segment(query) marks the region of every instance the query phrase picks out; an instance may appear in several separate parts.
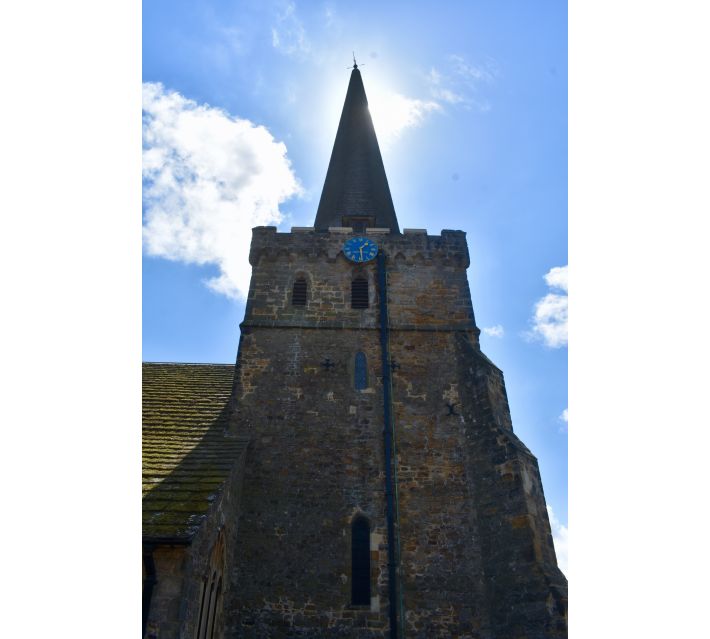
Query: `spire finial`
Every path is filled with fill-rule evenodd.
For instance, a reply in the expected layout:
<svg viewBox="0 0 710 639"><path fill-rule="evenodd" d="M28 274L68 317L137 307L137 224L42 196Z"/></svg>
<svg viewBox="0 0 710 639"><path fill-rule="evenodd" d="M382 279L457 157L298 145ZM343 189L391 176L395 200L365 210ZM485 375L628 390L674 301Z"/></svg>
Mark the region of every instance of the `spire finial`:
<svg viewBox="0 0 710 639"><path fill-rule="evenodd" d="M358 64L357 64L354 52L353 50L353 66L351 67L346 68L356 70L358 69ZM360 65L360 66L364 66L364 63Z"/></svg>

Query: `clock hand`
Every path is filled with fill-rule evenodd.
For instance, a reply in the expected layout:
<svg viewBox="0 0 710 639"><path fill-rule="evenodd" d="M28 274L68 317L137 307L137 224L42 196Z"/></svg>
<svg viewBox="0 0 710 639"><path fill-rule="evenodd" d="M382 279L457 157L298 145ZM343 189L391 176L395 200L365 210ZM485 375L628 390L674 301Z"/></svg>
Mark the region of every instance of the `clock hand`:
<svg viewBox="0 0 710 639"><path fill-rule="evenodd" d="M363 247L361 246L360 245L359 249L361 260L365 259L364 258L363 253Z"/></svg>

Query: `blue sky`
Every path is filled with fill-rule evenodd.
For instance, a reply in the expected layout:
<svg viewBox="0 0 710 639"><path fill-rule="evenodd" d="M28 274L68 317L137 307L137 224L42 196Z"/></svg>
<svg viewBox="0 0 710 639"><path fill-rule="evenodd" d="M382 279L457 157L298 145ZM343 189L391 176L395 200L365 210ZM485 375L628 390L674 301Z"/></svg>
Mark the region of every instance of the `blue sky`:
<svg viewBox="0 0 710 639"><path fill-rule="evenodd" d="M313 223L346 88L353 49L361 68L400 226L426 229L435 235L445 228L466 230L471 256L469 280L483 351L504 370L515 431L539 459L559 554L566 554L567 492L567 394L567 15L565 2L407 2L182 2L154 0L143 4L144 168L143 352L145 361L234 362L248 279L248 230L259 223L273 223L283 230Z"/></svg>

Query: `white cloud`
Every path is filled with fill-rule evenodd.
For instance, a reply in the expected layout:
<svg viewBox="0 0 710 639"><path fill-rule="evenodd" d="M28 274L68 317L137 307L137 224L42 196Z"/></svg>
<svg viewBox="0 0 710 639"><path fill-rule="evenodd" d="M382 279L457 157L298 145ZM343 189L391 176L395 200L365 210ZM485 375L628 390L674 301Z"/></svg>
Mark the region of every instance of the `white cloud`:
<svg viewBox="0 0 710 639"><path fill-rule="evenodd" d="M532 336L542 340L548 347L557 348L568 345L568 265L561 267L554 267L543 277L551 289L557 289L563 292L550 292L537 302L534 309Z"/></svg>
<svg viewBox="0 0 710 639"><path fill-rule="evenodd" d="M553 539L558 565L561 571L567 575L568 571L568 528L562 524L555 515L551 507L548 504L547 508Z"/></svg>
<svg viewBox="0 0 710 639"><path fill-rule="evenodd" d="M335 8L329 4L325 4L323 15L326 28L330 28L336 23L337 17Z"/></svg>
<svg viewBox="0 0 710 639"><path fill-rule="evenodd" d="M465 98L461 95L447 88L436 87L431 89L432 96L437 99L441 100L450 104L455 104L460 103L465 101Z"/></svg>
<svg viewBox="0 0 710 639"><path fill-rule="evenodd" d="M504 333L504 329L502 325L494 325L496 326L482 328L482 332L486 335L493 337L497 337L498 338L503 337Z"/></svg>
<svg viewBox="0 0 710 639"><path fill-rule="evenodd" d="M276 18L276 23L272 28L272 46L282 53L289 56L301 56L308 53L311 48L304 26L296 14L296 6L295 2L289 1L284 4L282 9L278 14Z"/></svg>
<svg viewBox="0 0 710 639"><path fill-rule="evenodd" d="M557 288L567 292L568 290L568 266L566 265L563 267L554 267L543 277L550 288Z"/></svg>
<svg viewBox="0 0 710 639"><path fill-rule="evenodd" d="M430 113L441 111L441 106L436 102L410 98L397 93L385 91L378 91L376 88L368 92L368 105L378 137L381 146L387 147L402 134L405 129L419 126Z"/></svg>
<svg viewBox="0 0 710 639"><path fill-rule="evenodd" d="M432 67L426 77L429 87L429 92L434 99L452 105L459 105L468 109L473 107L482 112L490 111L491 107L489 101L473 95L479 92L481 85L493 83L499 72L497 63L489 57L483 65L474 65L469 63L460 55L453 54L448 56L445 71Z"/></svg>
<svg viewBox="0 0 710 639"><path fill-rule="evenodd" d="M565 408L562 412L558 418L559 420L563 422L563 425L559 429L561 433L567 432L568 428L568 408Z"/></svg>
<svg viewBox="0 0 710 639"><path fill-rule="evenodd" d="M427 76L431 95L436 99L452 104L459 103L465 101L463 96L446 87L441 86L443 81L445 80L440 72L436 68L432 67Z"/></svg>
<svg viewBox="0 0 710 639"><path fill-rule="evenodd" d="M219 267L220 275L207 281L207 285L215 291L233 298L243 298L247 295L250 275L248 256L252 227L260 225L276 225L283 218L278 206L290 197L300 193L300 187L287 158L285 144L276 141L268 130L249 121L231 116L223 110L194 102L173 91L167 91L160 83L144 83L143 88L143 108L144 248L148 255L195 264L213 264Z"/></svg>
<svg viewBox="0 0 710 639"><path fill-rule="evenodd" d="M491 58L487 58L484 64L480 65L469 64L461 55L453 54L449 56L449 60L452 64L454 73L464 79L470 82L492 82L499 72L497 63Z"/></svg>

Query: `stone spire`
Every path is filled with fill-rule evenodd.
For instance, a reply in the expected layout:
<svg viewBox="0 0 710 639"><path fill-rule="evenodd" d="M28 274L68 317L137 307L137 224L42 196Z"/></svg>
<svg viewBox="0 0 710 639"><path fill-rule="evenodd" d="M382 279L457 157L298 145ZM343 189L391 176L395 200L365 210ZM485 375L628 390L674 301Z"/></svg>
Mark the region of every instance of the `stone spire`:
<svg viewBox="0 0 710 639"><path fill-rule="evenodd" d="M370 113L361 74L356 64L354 64L328 169L314 225L317 230L325 230L333 226L352 226L359 231L364 224L369 227L389 228L394 233L399 233L399 228L380 151Z"/></svg>

